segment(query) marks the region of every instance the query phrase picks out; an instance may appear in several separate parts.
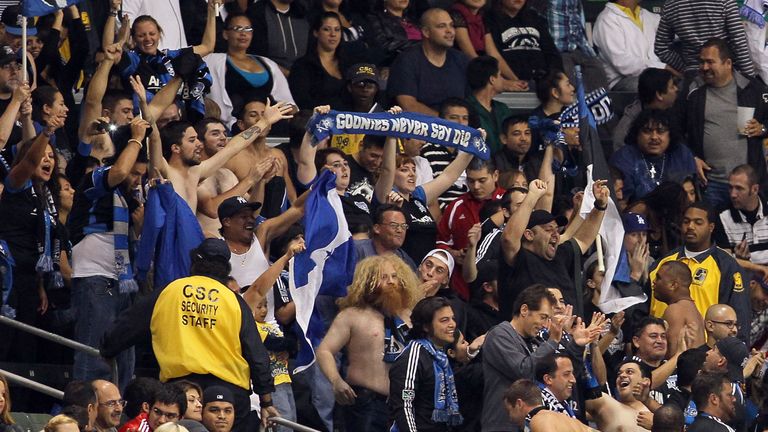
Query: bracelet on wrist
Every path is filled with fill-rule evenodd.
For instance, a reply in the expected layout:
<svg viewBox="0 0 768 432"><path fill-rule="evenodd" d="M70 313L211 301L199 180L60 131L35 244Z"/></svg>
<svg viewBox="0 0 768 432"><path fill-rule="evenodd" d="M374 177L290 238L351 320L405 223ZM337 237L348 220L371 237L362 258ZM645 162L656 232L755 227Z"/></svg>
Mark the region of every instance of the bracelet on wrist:
<svg viewBox="0 0 768 432"><path fill-rule="evenodd" d="M140 148L143 148L143 145L141 141L137 139L133 138L132 138L127 141L127 143L129 143L134 142L138 144Z"/></svg>
<svg viewBox="0 0 768 432"><path fill-rule="evenodd" d="M49 129L45 129L42 131L43 135L44 135L49 138L53 136L55 134L55 130L51 131L47 130Z"/></svg>
<svg viewBox="0 0 768 432"><path fill-rule="evenodd" d="M604 211L607 209L608 205L607 203L602 206L603 207L599 206L597 201L596 200L593 207L599 211Z"/></svg>
<svg viewBox="0 0 768 432"><path fill-rule="evenodd" d="M473 353L471 351L469 346L467 346L467 355L471 361L473 359L479 354L480 350L481 349L479 349Z"/></svg>
<svg viewBox="0 0 768 432"><path fill-rule="evenodd" d="M260 407L263 408L273 407L273 402L272 400L266 401L261 400L260 403Z"/></svg>
<svg viewBox="0 0 768 432"><path fill-rule="evenodd" d="M119 13L119 10L110 10L110 11L109 15L113 17L117 17Z"/></svg>

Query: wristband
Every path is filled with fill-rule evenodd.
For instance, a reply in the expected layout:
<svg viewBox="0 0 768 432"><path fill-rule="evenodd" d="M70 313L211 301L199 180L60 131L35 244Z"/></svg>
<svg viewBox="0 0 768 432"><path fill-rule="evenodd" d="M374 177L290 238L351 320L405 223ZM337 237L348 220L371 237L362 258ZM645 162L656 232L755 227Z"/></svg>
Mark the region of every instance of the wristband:
<svg viewBox="0 0 768 432"><path fill-rule="evenodd" d="M49 138L55 135L55 130L51 132L50 132L46 129L45 129L42 131L43 135L44 135Z"/></svg>
<svg viewBox="0 0 768 432"><path fill-rule="evenodd" d="M474 353L475 354L471 353L470 348L471 347L467 346L467 355L471 361L473 359L480 353L480 349L479 349Z"/></svg>
<svg viewBox="0 0 768 432"><path fill-rule="evenodd" d="M273 402L272 400L266 401L260 400L260 407L263 408L273 407Z"/></svg>
<svg viewBox="0 0 768 432"><path fill-rule="evenodd" d="M596 200L593 207L599 211L604 211L607 209L608 205L607 203L603 206L602 207L598 206L598 204Z"/></svg>
<svg viewBox="0 0 768 432"><path fill-rule="evenodd" d="M129 143L134 142L138 144L140 148L143 148L143 144L137 139L132 138L127 141L127 143Z"/></svg>
<svg viewBox="0 0 768 432"><path fill-rule="evenodd" d="M115 17L117 17L119 13L119 10L110 10L110 11L109 15Z"/></svg>

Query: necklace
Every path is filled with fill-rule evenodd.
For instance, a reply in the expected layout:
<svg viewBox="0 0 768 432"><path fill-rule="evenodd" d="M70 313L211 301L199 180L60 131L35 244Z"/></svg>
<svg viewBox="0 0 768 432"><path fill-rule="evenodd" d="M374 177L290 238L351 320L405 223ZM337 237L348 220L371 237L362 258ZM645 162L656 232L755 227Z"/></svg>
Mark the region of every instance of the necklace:
<svg viewBox="0 0 768 432"><path fill-rule="evenodd" d="M644 155L643 158L644 162L648 171L650 178L655 184L657 186L660 184L663 178L665 168L666 156L666 152L662 158L661 164L661 168L659 172L656 171L656 165L652 162L649 164Z"/></svg>

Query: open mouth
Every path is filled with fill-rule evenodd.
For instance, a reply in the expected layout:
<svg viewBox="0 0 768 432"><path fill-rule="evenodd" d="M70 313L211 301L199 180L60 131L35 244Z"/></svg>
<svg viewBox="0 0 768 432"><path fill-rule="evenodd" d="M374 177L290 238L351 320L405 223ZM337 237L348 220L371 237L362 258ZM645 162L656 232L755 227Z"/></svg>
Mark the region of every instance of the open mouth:
<svg viewBox="0 0 768 432"><path fill-rule="evenodd" d="M255 225L253 224L246 224L244 228L249 231L252 231L255 227Z"/></svg>
<svg viewBox="0 0 768 432"><path fill-rule="evenodd" d="M46 164L41 167L42 172L46 174L46 175L50 175L52 172L53 167L50 165Z"/></svg>
<svg viewBox="0 0 768 432"><path fill-rule="evenodd" d="M625 378L626 379L620 379L618 383L618 387L621 388L626 388L630 386L631 382L629 379Z"/></svg>

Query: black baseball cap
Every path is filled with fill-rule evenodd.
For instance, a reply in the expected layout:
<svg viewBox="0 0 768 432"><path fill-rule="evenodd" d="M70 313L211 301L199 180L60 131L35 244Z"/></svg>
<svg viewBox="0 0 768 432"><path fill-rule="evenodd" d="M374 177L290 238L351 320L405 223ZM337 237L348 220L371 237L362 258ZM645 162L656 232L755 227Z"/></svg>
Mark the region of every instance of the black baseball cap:
<svg viewBox="0 0 768 432"><path fill-rule="evenodd" d="M210 403L215 402L227 402L233 404L235 403L233 394L228 388L221 386L214 385L206 388L203 393L203 405Z"/></svg>
<svg viewBox="0 0 768 432"><path fill-rule="evenodd" d="M553 221L557 222L557 226L563 226L567 225L568 221L564 216L554 216L549 212L545 210L536 210L531 213L526 229L531 229L536 226L543 225L547 224Z"/></svg>
<svg viewBox="0 0 768 432"><path fill-rule="evenodd" d="M726 358L727 362L727 375L730 380L734 382L744 380L743 369L749 357L749 351L744 343L736 337L729 336L717 342L715 345L722 356Z"/></svg>
<svg viewBox="0 0 768 432"><path fill-rule="evenodd" d="M5 31L10 34L16 36L22 36L22 13L20 5L12 5L6 7L3 11L0 20L5 27ZM27 36L33 36L37 35L37 30L34 24L34 19L27 19Z"/></svg>
<svg viewBox="0 0 768 432"><path fill-rule="evenodd" d="M240 210L248 208L254 211L261 208L262 204L258 202L250 202L240 196L231 197L223 201L219 206L217 211L220 222L224 220L223 219L231 217L240 211Z"/></svg>
<svg viewBox="0 0 768 432"><path fill-rule="evenodd" d="M202 259L207 259L220 258L229 261L231 254L228 246L224 240L215 238L207 238L196 248L191 253Z"/></svg>
<svg viewBox="0 0 768 432"><path fill-rule="evenodd" d="M379 84L378 77L378 70L375 65L366 63L358 63L349 68L346 73L345 79L352 84L364 81L370 81Z"/></svg>
<svg viewBox="0 0 768 432"><path fill-rule="evenodd" d="M6 45L0 45L0 67L10 63L19 61L19 57L13 50L10 46Z"/></svg>

